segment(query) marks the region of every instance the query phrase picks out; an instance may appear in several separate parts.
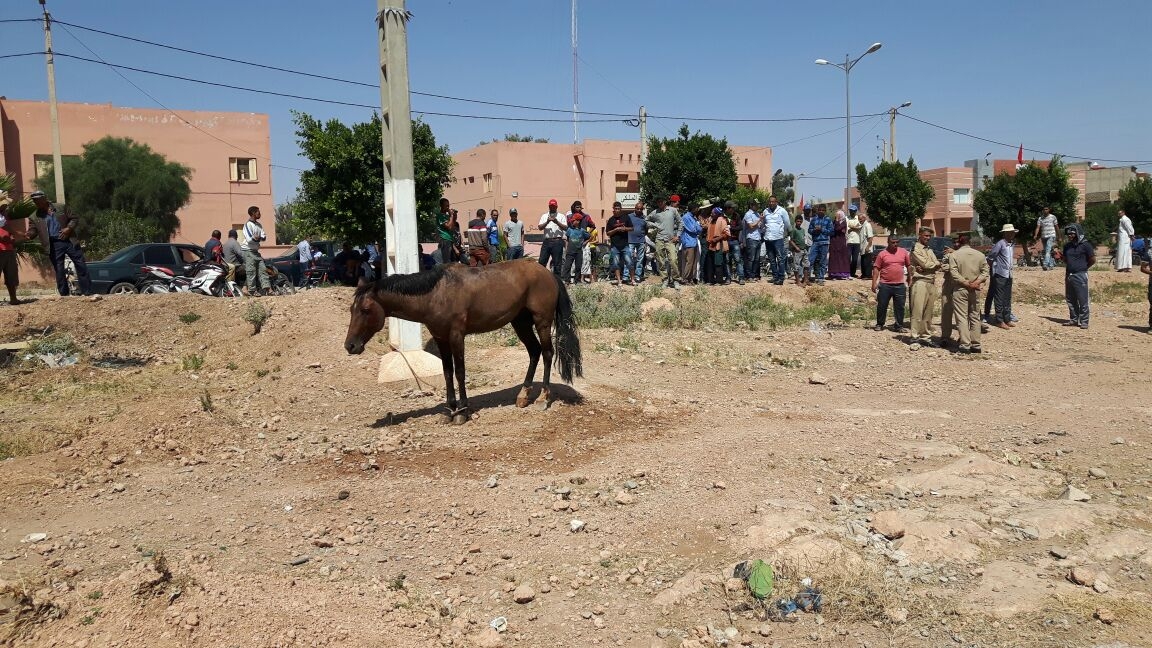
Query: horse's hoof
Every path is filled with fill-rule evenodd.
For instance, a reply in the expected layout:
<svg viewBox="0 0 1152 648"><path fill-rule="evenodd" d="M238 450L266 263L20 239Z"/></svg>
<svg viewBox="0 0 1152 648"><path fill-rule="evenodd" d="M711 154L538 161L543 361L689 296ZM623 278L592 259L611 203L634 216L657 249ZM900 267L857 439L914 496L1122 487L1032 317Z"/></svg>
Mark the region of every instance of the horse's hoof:
<svg viewBox="0 0 1152 648"><path fill-rule="evenodd" d="M443 424L448 424L452 422L453 418L452 414L447 413L443 413L439 415L439 422Z"/></svg>
<svg viewBox="0 0 1152 648"><path fill-rule="evenodd" d="M546 400L540 405L540 409L541 411L545 411L549 410L551 403L552 402Z"/></svg>
<svg viewBox="0 0 1152 648"><path fill-rule="evenodd" d="M529 399L526 397L518 397L516 400L516 408L526 408L529 404Z"/></svg>
<svg viewBox="0 0 1152 648"><path fill-rule="evenodd" d="M457 414L452 417L452 425L462 425L466 423L469 419L466 414Z"/></svg>

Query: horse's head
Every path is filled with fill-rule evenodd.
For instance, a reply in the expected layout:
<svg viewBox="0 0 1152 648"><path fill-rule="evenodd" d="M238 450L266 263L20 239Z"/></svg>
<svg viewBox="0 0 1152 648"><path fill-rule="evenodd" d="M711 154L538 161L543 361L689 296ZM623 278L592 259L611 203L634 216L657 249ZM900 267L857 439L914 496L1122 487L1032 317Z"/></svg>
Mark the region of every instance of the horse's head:
<svg viewBox="0 0 1152 648"><path fill-rule="evenodd" d="M382 330L387 320L388 315L384 307L375 296L375 292L371 286L362 282L355 292L351 307L351 316L344 347L349 354L357 355L363 352L366 344L377 333Z"/></svg>

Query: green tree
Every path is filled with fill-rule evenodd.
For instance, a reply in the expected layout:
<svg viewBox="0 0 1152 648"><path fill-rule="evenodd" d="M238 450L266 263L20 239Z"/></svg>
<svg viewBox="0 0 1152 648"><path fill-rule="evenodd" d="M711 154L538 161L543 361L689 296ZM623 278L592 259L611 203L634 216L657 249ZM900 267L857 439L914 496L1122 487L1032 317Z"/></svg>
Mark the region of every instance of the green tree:
<svg viewBox="0 0 1152 648"><path fill-rule="evenodd" d="M1063 224L1076 221L1076 202L1079 192L1071 185L1067 168L1057 156L1046 169L1038 165L1028 164L1017 170L1015 174L1001 173L992 178L983 189L975 194L972 207L978 213L981 226L987 235L995 237L1005 224L1012 223L1019 232L1017 241L1030 244L1041 209L1047 205Z"/></svg>
<svg viewBox="0 0 1152 648"><path fill-rule="evenodd" d="M191 191L188 181L192 172L189 167L170 161L147 146L126 138L106 137L84 145L81 156L63 158L63 168L69 205L82 219L76 236L90 248L104 236L99 227L102 212L117 212L106 217L107 222L123 223L125 218L136 218L142 223L120 230L125 236L140 236L147 233L146 241L133 238L121 239L120 246L141 242L168 241L180 225L176 212L187 204ZM51 196L55 193L54 171L50 164L44 174L33 183Z"/></svg>
<svg viewBox="0 0 1152 648"><path fill-rule="evenodd" d="M298 142L304 155L312 161L313 169L301 173L299 194L294 203L294 214L303 229L312 233L358 244L381 241L385 229L385 185L383 177L382 127L379 115L374 115L370 121L348 126L335 119L323 123L306 113L293 112ZM435 231L435 213L443 190L452 180L453 161L446 146L438 147L430 126L419 120L412 122L418 228L421 239L429 239Z"/></svg>
<svg viewBox="0 0 1152 648"><path fill-rule="evenodd" d="M923 217L928 203L934 198L935 193L932 187L921 178L913 159L909 158L907 163L899 161L882 161L870 173L864 164L858 164L856 168L858 190L867 207L868 216L889 231L906 231L914 226L916 219Z"/></svg>
<svg viewBox="0 0 1152 648"><path fill-rule="evenodd" d="M1135 231L1140 234L1146 234L1152 231L1152 180L1147 177L1135 177L1119 191L1118 204L1132 221ZM1112 220L1113 230L1118 222L1118 216Z"/></svg>
<svg viewBox="0 0 1152 648"><path fill-rule="evenodd" d="M304 225L295 213L295 204L290 201L276 206L275 215L276 245L296 244L306 232Z"/></svg>
<svg viewBox="0 0 1152 648"><path fill-rule="evenodd" d="M772 178L771 194L776 196L779 204L786 208L790 208L795 200L794 183L795 185L795 174L784 173L782 169L778 169L775 173Z"/></svg>
<svg viewBox="0 0 1152 648"><path fill-rule="evenodd" d="M130 244L164 242L170 239L171 235L163 231L159 225L148 219L140 219L132 213L111 209L95 212L81 219L81 225L78 229L78 237L87 231L84 248L87 257L92 260L102 259Z"/></svg>
<svg viewBox="0 0 1152 648"><path fill-rule="evenodd" d="M641 197L647 203L651 203L656 196L678 194L685 200L733 197L737 189L737 176L735 163L726 139L717 139L708 134L691 134L686 124L680 128L678 137L665 139L650 137L648 156L640 179Z"/></svg>
<svg viewBox="0 0 1152 648"><path fill-rule="evenodd" d="M744 186L738 186L729 199L736 203L737 207L741 212L746 211L750 203L753 199L758 200L762 210L766 207L768 198L772 195L768 192L761 189L756 189Z"/></svg>
<svg viewBox="0 0 1152 648"><path fill-rule="evenodd" d="M505 142L536 143L547 143L551 140L547 138L540 138L529 135L521 135L517 133L508 133L510 134L505 134L503 138L494 138L490 140L481 141L477 146L504 141Z"/></svg>
<svg viewBox="0 0 1152 648"><path fill-rule="evenodd" d="M1108 245L1111 240L1111 234L1116 230L1118 223L1118 211L1120 207L1113 203L1099 203L1087 207L1085 211L1085 218L1081 224L1084 230L1085 237L1094 245Z"/></svg>

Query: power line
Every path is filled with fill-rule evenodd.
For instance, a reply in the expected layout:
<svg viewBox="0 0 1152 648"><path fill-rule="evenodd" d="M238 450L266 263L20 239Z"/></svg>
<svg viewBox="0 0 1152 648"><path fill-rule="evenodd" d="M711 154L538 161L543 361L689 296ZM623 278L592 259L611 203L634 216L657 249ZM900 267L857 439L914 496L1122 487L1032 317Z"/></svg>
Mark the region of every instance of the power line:
<svg viewBox="0 0 1152 648"><path fill-rule="evenodd" d="M902 113L898 113L899 116L942 130L980 141L1012 148L1017 147L1015 145L990 139L940 125ZM1088 156L1082 156L1052 152L1027 148L1023 148L1028 152L1051 156L1061 156L1087 160L1096 160L1107 162L1126 164L1135 164L1139 165L1152 164L1152 160L1119 160Z"/></svg>
<svg viewBox="0 0 1152 648"><path fill-rule="evenodd" d="M44 18L26 18L24 19L0 19L0 23L11 23L34 22L42 22Z"/></svg>
<svg viewBox="0 0 1152 648"><path fill-rule="evenodd" d="M41 51L39 52L32 52L12 54L0 55L0 59L16 58L20 57L35 56L41 56L45 55L45 52Z"/></svg>
<svg viewBox="0 0 1152 648"><path fill-rule="evenodd" d="M102 60L96 60L56 51L55 56L103 65L119 70L125 70L188 82L242 91L300 100L378 110L378 105L367 104L314 97L254 88L160 72L125 65L115 64ZM532 122L561 122L568 123L569 119L489 116L437 112L413 109L413 113L436 116L505 121ZM595 119L584 121L588 123L609 123L623 121L619 119Z"/></svg>
<svg viewBox="0 0 1152 648"><path fill-rule="evenodd" d="M133 42L241 65L363 87L378 89L378 84L314 73L238 59L193 49L175 46L58 20L53 20L59 24ZM695 122L769 123L836 120L841 117L751 118L698 117L649 115L649 118L657 120L662 119ZM549 108L476 99L412 90L411 94L418 96L524 110L529 110L569 114L573 114L570 109ZM634 118L634 113L621 113L586 111L576 111L577 115L605 117ZM858 116L867 117L879 115L884 113L877 113ZM459 116L450 114L444 114L440 116ZM361 104L345 104L359 106ZM556 120L565 122L569 120Z"/></svg>
<svg viewBox="0 0 1152 648"><path fill-rule="evenodd" d="M302 172L306 170L284 165L274 164L271 158L256 154L233 143L227 141L189 121L161 102L153 96L105 61L65 26L61 25L65 32L104 64L109 66L121 78L162 108L187 125L214 139L239 151L267 161L270 167L278 167Z"/></svg>

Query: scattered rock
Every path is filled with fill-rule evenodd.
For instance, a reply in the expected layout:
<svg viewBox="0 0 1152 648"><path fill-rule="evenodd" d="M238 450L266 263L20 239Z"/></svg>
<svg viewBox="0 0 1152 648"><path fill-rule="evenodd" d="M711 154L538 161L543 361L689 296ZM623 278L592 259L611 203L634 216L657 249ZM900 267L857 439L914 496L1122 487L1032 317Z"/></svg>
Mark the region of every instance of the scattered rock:
<svg viewBox="0 0 1152 648"><path fill-rule="evenodd" d="M818 385L828 385L828 379L822 375L818 373L814 373L809 376L808 380L809 384Z"/></svg>
<svg viewBox="0 0 1152 648"><path fill-rule="evenodd" d="M1071 552L1067 549L1060 547L1049 547L1049 552L1052 556L1062 560L1067 559Z"/></svg>
<svg viewBox="0 0 1152 648"><path fill-rule="evenodd" d="M1070 571L1068 577L1070 581L1078 585L1089 587L1093 587L1097 578L1097 571L1085 566L1076 566Z"/></svg>
<svg viewBox="0 0 1152 648"><path fill-rule="evenodd" d="M516 603L522 604L526 604L534 600L536 596L536 593L532 587L526 584L521 584L513 591L513 598Z"/></svg>
<svg viewBox="0 0 1152 648"><path fill-rule="evenodd" d="M871 530L884 536L890 540L901 538L905 535L905 525L898 512L894 511L884 511L874 515L871 522Z"/></svg>
<svg viewBox="0 0 1152 648"><path fill-rule="evenodd" d="M623 490L616 492L614 500L617 504L626 505L634 504L637 497Z"/></svg>
<svg viewBox="0 0 1152 648"><path fill-rule="evenodd" d="M27 535L21 542L24 543L28 543L32 544L41 542L47 539L48 537L47 533L41 533L32 533Z"/></svg>
<svg viewBox="0 0 1152 648"><path fill-rule="evenodd" d="M741 593L746 589L745 582L743 579L733 577L728 579L725 583L725 590L730 593L735 594Z"/></svg>
<svg viewBox="0 0 1152 648"><path fill-rule="evenodd" d="M1027 526L1020 529L1021 533L1028 539L1032 540L1036 540L1040 538L1040 531L1037 527L1033 526Z"/></svg>
<svg viewBox="0 0 1152 648"><path fill-rule="evenodd" d="M1089 494L1069 484L1059 498L1061 499L1079 502L1085 502L1090 501L1091 497Z"/></svg>
<svg viewBox="0 0 1152 648"><path fill-rule="evenodd" d="M350 496L350 492L346 490L342 490L338 492L337 497L338 500L347 500Z"/></svg>
<svg viewBox="0 0 1152 648"><path fill-rule="evenodd" d="M760 636L765 637L772 635L772 624L765 623L761 624L757 630L757 632Z"/></svg>
<svg viewBox="0 0 1152 648"><path fill-rule="evenodd" d="M1125 444L1125 439L1122 437L1117 437L1112 440L1112 445L1121 445Z"/></svg>
<svg viewBox="0 0 1152 648"><path fill-rule="evenodd" d="M497 648L503 645L503 638L494 628L488 627L470 637L471 644L478 648Z"/></svg>
<svg viewBox="0 0 1152 648"><path fill-rule="evenodd" d="M121 483L116 483L111 487L112 493L120 493L125 492L126 488L125 484Z"/></svg>
<svg viewBox="0 0 1152 648"><path fill-rule="evenodd" d="M497 477L494 474L487 479L486 486L488 488L496 488L499 484Z"/></svg>
<svg viewBox="0 0 1152 648"><path fill-rule="evenodd" d="M674 310L674 305L669 299L661 297L656 297L641 304L640 309L642 316L648 316L654 312L664 310Z"/></svg>
<svg viewBox="0 0 1152 648"><path fill-rule="evenodd" d="M726 483L722 481L716 481L712 483L712 488L719 490L726 490Z"/></svg>
<svg viewBox="0 0 1152 648"><path fill-rule="evenodd" d="M1094 613L1094 618L1107 625L1110 625L1114 623L1116 619L1115 614L1110 608L1098 608Z"/></svg>
<svg viewBox="0 0 1152 648"><path fill-rule="evenodd" d="M1095 592L1102 594L1106 593L1110 591L1110 587L1107 582L1100 578L1097 578L1092 587Z"/></svg>
<svg viewBox="0 0 1152 648"><path fill-rule="evenodd" d="M885 607L884 614L891 623L898 624L902 624L907 623L909 611L905 608L889 609Z"/></svg>
<svg viewBox="0 0 1152 648"><path fill-rule="evenodd" d="M1107 478L1107 473L1103 469L1097 468L1090 468L1088 472L1089 476L1096 479L1103 479Z"/></svg>
<svg viewBox="0 0 1152 648"><path fill-rule="evenodd" d="M576 519L570 521L569 527L571 532L576 533L584 530L586 526L586 522Z"/></svg>

